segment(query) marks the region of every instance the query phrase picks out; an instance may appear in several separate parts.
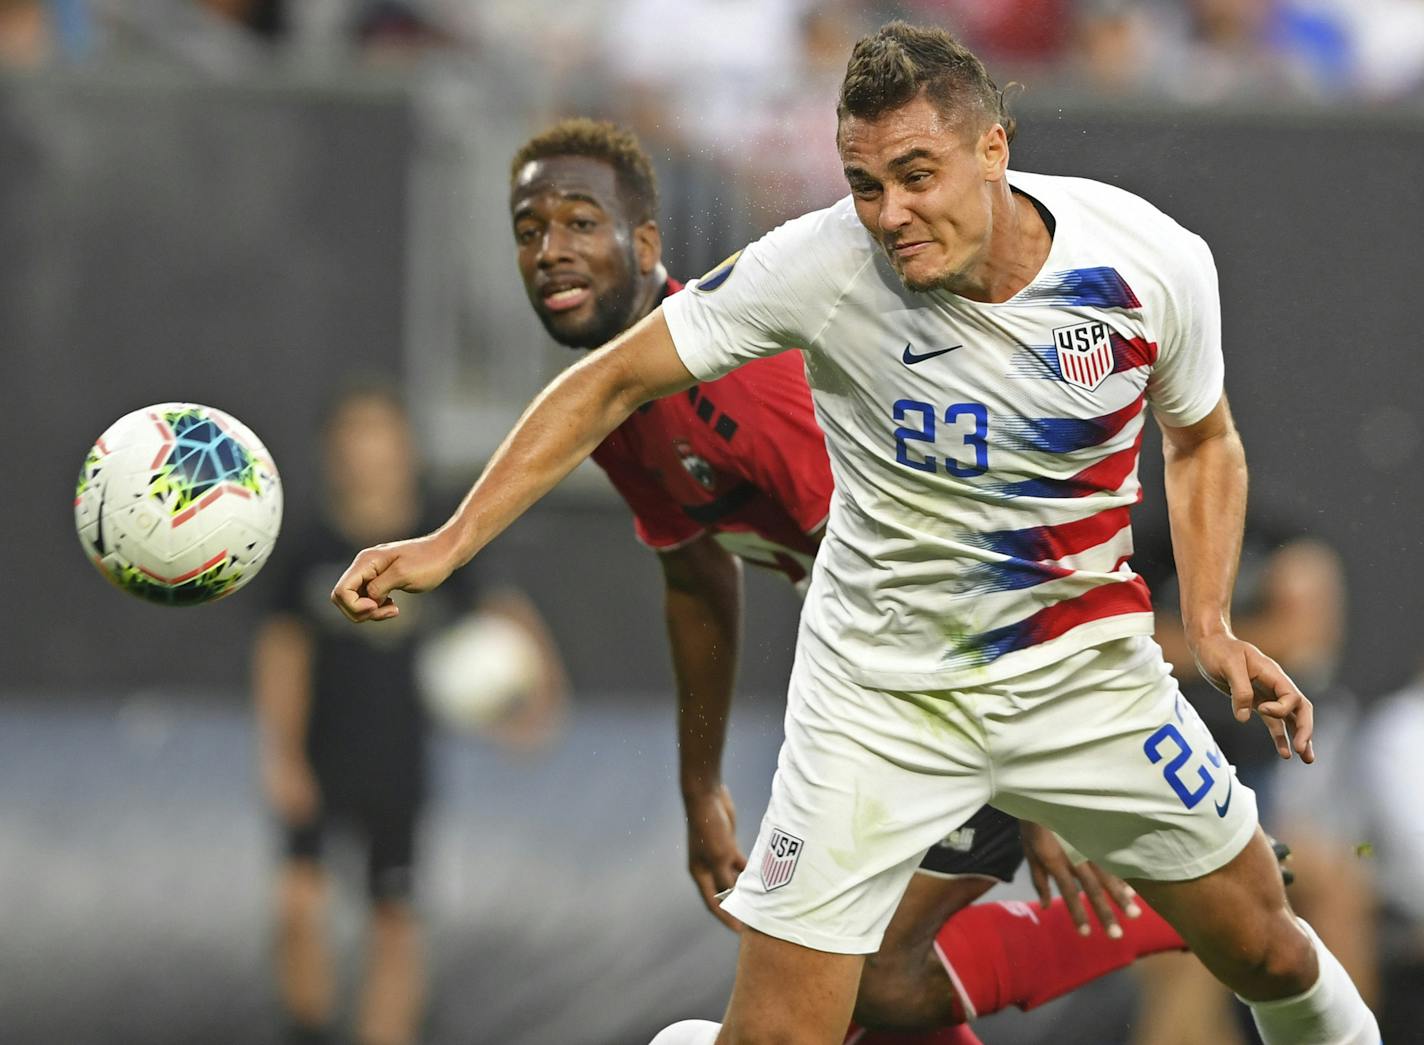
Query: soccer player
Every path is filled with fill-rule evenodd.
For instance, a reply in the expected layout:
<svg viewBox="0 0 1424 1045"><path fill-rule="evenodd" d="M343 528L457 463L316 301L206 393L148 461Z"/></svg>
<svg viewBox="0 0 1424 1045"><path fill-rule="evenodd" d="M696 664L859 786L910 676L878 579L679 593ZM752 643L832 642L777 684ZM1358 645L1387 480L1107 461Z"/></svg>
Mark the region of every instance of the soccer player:
<svg viewBox="0 0 1424 1045"><path fill-rule="evenodd" d="M417 697L413 664L418 643L455 619L477 597L471 583L454 586L390 633L365 635L350 628L325 600L324 576L361 544L417 527L431 516L425 512L414 441L403 404L387 386L363 382L341 392L324 425L322 473L328 496L324 516L285 538L288 547L264 580L274 602L258 633L252 662L264 794L280 825L284 850L277 875L275 963L288 1043L306 1045L336 1040L338 962L327 943L325 918L330 882L323 853L332 834L356 836L365 851L369 923L366 966L354 1039L365 1045L401 1045L418 1039L425 993L421 924L414 896L418 825L425 804L428 738L425 715ZM562 669L537 611L518 591L507 589L482 594L482 604L524 629L544 650L540 685L531 700L499 726L510 743L532 742L557 724L562 701Z"/></svg>
<svg viewBox="0 0 1424 1045"><path fill-rule="evenodd" d="M1259 713L1282 756L1311 760L1312 705L1272 660L1231 632L1228 607L1247 485L1244 456L1225 397L1215 268L1204 243L1138 197L1099 183L1008 170L1010 121L983 64L947 33L893 23L856 43L841 90L837 141L851 197L777 228L554 381L531 406L450 521L430 535L361 552L331 594L353 620L389 620L400 612L390 592L435 587L551 487L640 405L793 348L801 349L836 487L802 616L781 756L762 830L725 908L744 924L737 975L723 1026L672 1028L663 1042L836 1042L846 1027L860 978L924 852L985 803L1051 828L1104 868L1129 880L1219 979L1247 1001L1265 1043L1378 1043L1378 1027L1341 966L1291 910L1253 802L1179 692L1150 636L1152 616L1145 586L1127 565L1138 447L1149 401L1165 436L1166 482L1187 633L1202 674L1230 693L1238 720Z"/></svg>
<svg viewBox="0 0 1424 1045"><path fill-rule="evenodd" d="M828 515L833 485L823 435L817 426L799 355L789 353L760 361L682 394L652 401L617 428L592 453L634 512L636 533L658 553L666 585L665 612L678 685L680 774L688 824L689 865L705 904L726 923L735 925L716 899L746 864L734 835L734 810L721 778L721 755L735 678L741 617L739 560L772 569L803 589ZM948 918L1000 881L1011 881L1022 855L1017 820L986 806L944 841L931 847L860 984L860 1021L903 1028L956 1023L1015 1003L1030 1008L1148 953L1186 946L1155 913L1120 924L1091 867L1073 868L1047 832L1028 826L1039 882L1056 875L1068 900L1025 918L1022 904L986 904L946 924ZM517 152L512 163L510 208L519 269L532 306L553 339L572 348L597 348L651 312L667 295L681 289L662 267L655 178L648 158L632 135L610 124L572 118L533 138ZM1073 875L1080 877L1108 932L1083 939L1077 929L1088 925Z"/></svg>

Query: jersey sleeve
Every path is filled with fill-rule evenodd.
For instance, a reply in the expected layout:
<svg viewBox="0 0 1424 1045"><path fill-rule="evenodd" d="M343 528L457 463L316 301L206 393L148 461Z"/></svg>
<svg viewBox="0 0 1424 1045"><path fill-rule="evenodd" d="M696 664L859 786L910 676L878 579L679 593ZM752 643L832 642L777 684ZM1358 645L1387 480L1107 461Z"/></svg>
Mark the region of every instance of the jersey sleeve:
<svg viewBox="0 0 1424 1045"><path fill-rule="evenodd" d="M1185 427L1202 419L1219 402L1224 384L1220 304L1217 271L1209 248L1201 238L1190 233L1166 274L1166 310L1157 359L1146 393L1157 415L1170 427Z"/></svg>
<svg viewBox="0 0 1424 1045"><path fill-rule="evenodd" d="M633 512L635 533L641 542L656 550L665 551L681 546L701 535L705 530L682 511L680 506L659 487L624 449L619 433L615 432L594 451L592 458L605 472L615 488Z"/></svg>
<svg viewBox="0 0 1424 1045"><path fill-rule="evenodd" d="M804 533L811 533L826 521L834 486L824 436L816 421L810 390L806 383L801 356L788 354L762 363L745 372L752 383L757 412L756 424L745 427L752 444L747 466L750 480L785 509Z"/></svg>
<svg viewBox="0 0 1424 1045"><path fill-rule="evenodd" d="M752 359L775 355L789 348L810 346L834 307L837 289L826 268L826 247L821 234L836 221L832 211L820 211L789 221L732 256L661 305L679 357L690 372L702 382L713 381Z"/></svg>

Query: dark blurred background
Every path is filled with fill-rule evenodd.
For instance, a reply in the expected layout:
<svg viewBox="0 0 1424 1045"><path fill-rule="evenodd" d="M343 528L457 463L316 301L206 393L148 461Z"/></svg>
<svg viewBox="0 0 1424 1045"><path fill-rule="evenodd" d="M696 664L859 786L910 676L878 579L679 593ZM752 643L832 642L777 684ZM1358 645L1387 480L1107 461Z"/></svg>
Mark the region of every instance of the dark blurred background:
<svg viewBox="0 0 1424 1045"><path fill-rule="evenodd" d="M775 2L230 0L0 0L0 433L9 495L0 537L13 556L0 643L0 1040L8 1042L275 1041L265 952L268 837L253 778L247 661L263 583L215 606L178 612L137 603L107 587L80 555L69 515L73 481L88 446L121 413L165 399L209 402L260 433L282 470L290 528L316 511L317 420L342 375L389 372L404 381L442 512L453 505L530 396L571 359L534 321L516 276L505 203L510 155L524 138L569 112L612 116L634 125L659 164L669 271L694 276L774 223L841 195L832 137L834 93L851 41L892 14L949 25L984 55L1020 115L1015 167L1101 179L1139 193L1209 240L1220 268L1230 394L1253 468L1252 507L1336 549L1348 579L1348 639L1339 673L1364 715L1419 667L1424 488L1419 300L1424 268L1424 3L1419 0L926 0L904 4ZM483 575L523 586L544 615L565 657L576 695L572 730L557 749L522 761L471 740L444 743L424 896L431 915L431 1042L640 1042L673 1017L717 1015L729 980L734 941L701 912L683 869L658 571L601 475L586 465L482 556ZM777 582L752 576L733 757L744 831L754 831L774 762L797 603ZM1134 986L1122 976L1054 1011L991 1020L980 1036L1005 1041L1135 1041ZM1141 528L1161 532L1164 516L1156 448L1144 452ZM1362 807L1339 840L1368 856L1382 837ZM1343 743L1320 754L1349 768L1370 756ZM1360 798L1344 783L1330 801Z"/></svg>

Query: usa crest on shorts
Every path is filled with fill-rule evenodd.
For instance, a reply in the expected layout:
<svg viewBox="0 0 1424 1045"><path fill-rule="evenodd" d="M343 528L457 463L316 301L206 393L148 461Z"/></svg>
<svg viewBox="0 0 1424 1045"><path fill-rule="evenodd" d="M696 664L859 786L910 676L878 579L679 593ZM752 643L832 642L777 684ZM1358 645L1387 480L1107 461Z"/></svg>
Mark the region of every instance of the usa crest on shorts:
<svg viewBox="0 0 1424 1045"><path fill-rule="evenodd" d="M791 880L804 845L802 840L778 828L774 828L768 841L761 865L761 875L764 887L768 892L785 885Z"/></svg>
<svg viewBox="0 0 1424 1045"><path fill-rule="evenodd" d="M1114 364L1111 340L1111 327L1104 321L1091 321L1053 329L1059 371L1065 382L1090 391L1095 390L1113 370Z"/></svg>

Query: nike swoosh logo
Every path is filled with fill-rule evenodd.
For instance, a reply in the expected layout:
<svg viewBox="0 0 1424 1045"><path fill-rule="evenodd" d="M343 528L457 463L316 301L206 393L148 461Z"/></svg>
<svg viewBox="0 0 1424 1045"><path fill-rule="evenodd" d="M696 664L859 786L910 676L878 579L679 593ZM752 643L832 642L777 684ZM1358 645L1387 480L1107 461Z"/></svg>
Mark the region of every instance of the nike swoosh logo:
<svg viewBox="0 0 1424 1045"><path fill-rule="evenodd" d="M901 360L907 365L912 365L951 352L964 346L957 345L919 354L915 354L912 350L911 345L907 342Z"/></svg>
<svg viewBox="0 0 1424 1045"><path fill-rule="evenodd" d="M1228 777L1228 793L1224 802L1214 805L1218 816L1224 818L1230 806L1234 785L1234 773Z"/></svg>

